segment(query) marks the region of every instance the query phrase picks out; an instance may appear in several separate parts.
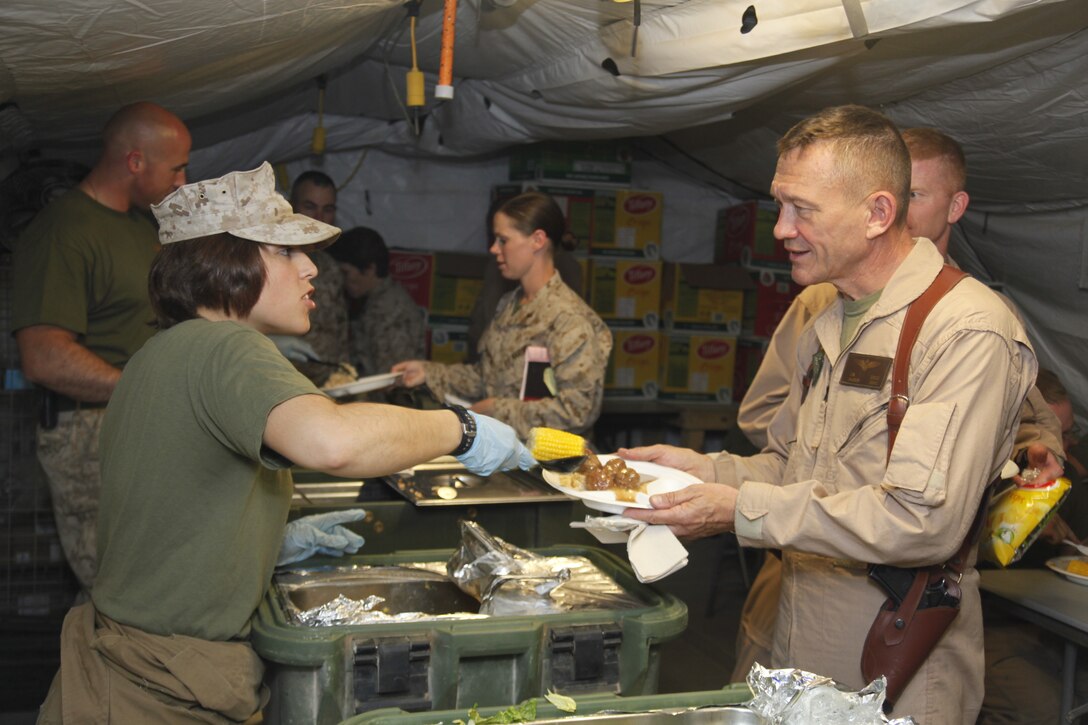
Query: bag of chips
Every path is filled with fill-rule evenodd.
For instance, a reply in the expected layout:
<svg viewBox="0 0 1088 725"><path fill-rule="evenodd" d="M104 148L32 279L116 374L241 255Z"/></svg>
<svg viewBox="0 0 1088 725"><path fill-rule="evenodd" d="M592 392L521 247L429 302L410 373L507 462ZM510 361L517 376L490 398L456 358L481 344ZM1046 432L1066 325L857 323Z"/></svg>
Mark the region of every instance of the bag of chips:
<svg viewBox="0 0 1088 725"><path fill-rule="evenodd" d="M1019 560L1046 526L1050 519L1067 496L1071 485L1069 480L1063 477L1039 483L1030 480L1029 472L1025 471L1021 476L1024 483L1013 486L995 497L989 509L979 546L979 558L1004 567Z"/></svg>

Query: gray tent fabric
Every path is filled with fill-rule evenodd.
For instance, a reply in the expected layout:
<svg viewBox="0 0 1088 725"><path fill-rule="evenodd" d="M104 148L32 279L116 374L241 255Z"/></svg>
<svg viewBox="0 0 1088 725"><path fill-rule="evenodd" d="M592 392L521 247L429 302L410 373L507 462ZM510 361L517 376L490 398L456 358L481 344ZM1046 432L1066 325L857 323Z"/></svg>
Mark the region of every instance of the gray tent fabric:
<svg viewBox="0 0 1088 725"><path fill-rule="evenodd" d="M395 245L476 251L483 233L481 216L490 186L505 180L504 152L513 145L542 140L637 139L636 183L666 192L665 257L685 261L710 261L714 210L767 190L775 163L774 141L796 120L824 106L850 102L880 108L902 126L931 125L961 141L968 157L971 208L960 226L959 252L1022 307L1044 365L1060 370L1082 419L1088 410L1088 6L1086 0L643 0L634 53L633 4L595 0L459 0L453 67L454 98L437 102L432 93L439 65L443 3L422 0L416 36L428 97L418 135L403 106L405 71L412 65L407 16L403 0L266 0L258 4L179 0L137 3L120 0L11 0L0 6L0 180L16 172L30 153L87 164L93 162L98 131L113 110L129 101L151 99L182 115L195 134L190 178L206 178L271 160L292 174L311 166L329 170L341 188L341 219L376 227ZM310 138L319 123L327 129L327 149L318 157L311 155ZM317 77L327 79L320 102Z"/></svg>

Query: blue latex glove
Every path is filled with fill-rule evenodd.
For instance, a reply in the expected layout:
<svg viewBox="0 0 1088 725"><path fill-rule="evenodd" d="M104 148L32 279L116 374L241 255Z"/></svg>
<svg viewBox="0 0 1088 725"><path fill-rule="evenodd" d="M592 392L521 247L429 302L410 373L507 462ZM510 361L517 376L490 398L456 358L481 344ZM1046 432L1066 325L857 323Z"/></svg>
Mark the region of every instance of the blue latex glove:
<svg viewBox="0 0 1088 725"><path fill-rule="evenodd" d="M368 513L360 508L301 517L287 524L277 563L277 567L299 561L317 554L332 556L340 556L346 553L356 553L365 542L364 538L346 528L340 524L363 519Z"/></svg>
<svg viewBox="0 0 1088 725"><path fill-rule="evenodd" d="M493 418L468 411L476 423L477 433L472 448L456 458L472 472L481 475L489 475L497 470L507 470L517 467L527 470L537 464L527 448L519 441L513 428Z"/></svg>

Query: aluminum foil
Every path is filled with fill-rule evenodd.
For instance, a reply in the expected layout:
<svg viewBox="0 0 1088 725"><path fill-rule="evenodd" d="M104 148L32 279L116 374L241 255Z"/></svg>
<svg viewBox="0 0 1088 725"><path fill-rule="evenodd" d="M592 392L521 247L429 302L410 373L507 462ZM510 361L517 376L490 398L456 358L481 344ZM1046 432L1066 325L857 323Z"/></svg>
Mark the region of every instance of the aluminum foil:
<svg viewBox="0 0 1088 725"><path fill-rule="evenodd" d="M585 557L544 557L514 547L473 524L464 526L464 543L450 561L412 562L391 566L296 567L276 573L273 590L289 622L297 626L315 627L360 625L373 623L473 619L495 616L564 612L579 609L610 609L646 607ZM472 611L451 611L462 604ZM479 606L468 597L482 601Z"/></svg>
<svg viewBox="0 0 1088 725"><path fill-rule="evenodd" d="M478 619L484 616L475 611L440 613L420 611L400 611L391 613L380 608L388 601L377 594L354 599L340 592L334 599L316 607L304 609L295 605L292 597L294 593L318 587L349 590L367 586L370 582L387 587L390 583L399 581L407 583L448 582L443 561L433 562L412 562L397 566L360 566L301 568L280 572L274 578L274 588L287 619L294 625L313 627L338 626L425 620Z"/></svg>
<svg viewBox="0 0 1088 725"><path fill-rule="evenodd" d="M911 716L888 720L883 713L886 683L882 676L859 691L848 691L830 678L797 669L767 669L755 663L747 676L747 682L755 696L747 705L771 725L917 725Z"/></svg>
<svg viewBox="0 0 1088 725"><path fill-rule="evenodd" d="M475 522L461 521L462 544L447 563L447 572L458 587L481 602L480 612L495 615L540 614L562 612L586 608L637 608L645 605L583 557L544 557L512 545L490 534Z"/></svg>
<svg viewBox="0 0 1088 725"><path fill-rule="evenodd" d="M436 615L419 612L409 612L394 614L388 614L377 609L386 599L372 595L361 601L351 599L341 594L328 603L319 607L299 612L296 618L299 624L312 627L338 626L376 623L401 622L425 620L474 619L486 618L486 615L467 613L442 614Z"/></svg>

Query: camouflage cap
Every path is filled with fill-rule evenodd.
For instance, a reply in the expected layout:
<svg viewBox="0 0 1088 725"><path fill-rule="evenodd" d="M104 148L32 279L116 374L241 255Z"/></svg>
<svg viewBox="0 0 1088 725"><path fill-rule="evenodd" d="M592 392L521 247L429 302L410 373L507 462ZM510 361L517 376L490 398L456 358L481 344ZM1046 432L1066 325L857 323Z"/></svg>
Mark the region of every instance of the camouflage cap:
<svg viewBox="0 0 1088 725"><path fill-rule="evenodd" d="M300 246L330 243L342 232L339 228L293 212L290 203L275 190L275 179L271 165L266 161L257 169L229 173L219 178L187 184L179 188L151 207L158 222L160 243L167 244L227 232L234 236L254 241L286 246Z"/></svg>

